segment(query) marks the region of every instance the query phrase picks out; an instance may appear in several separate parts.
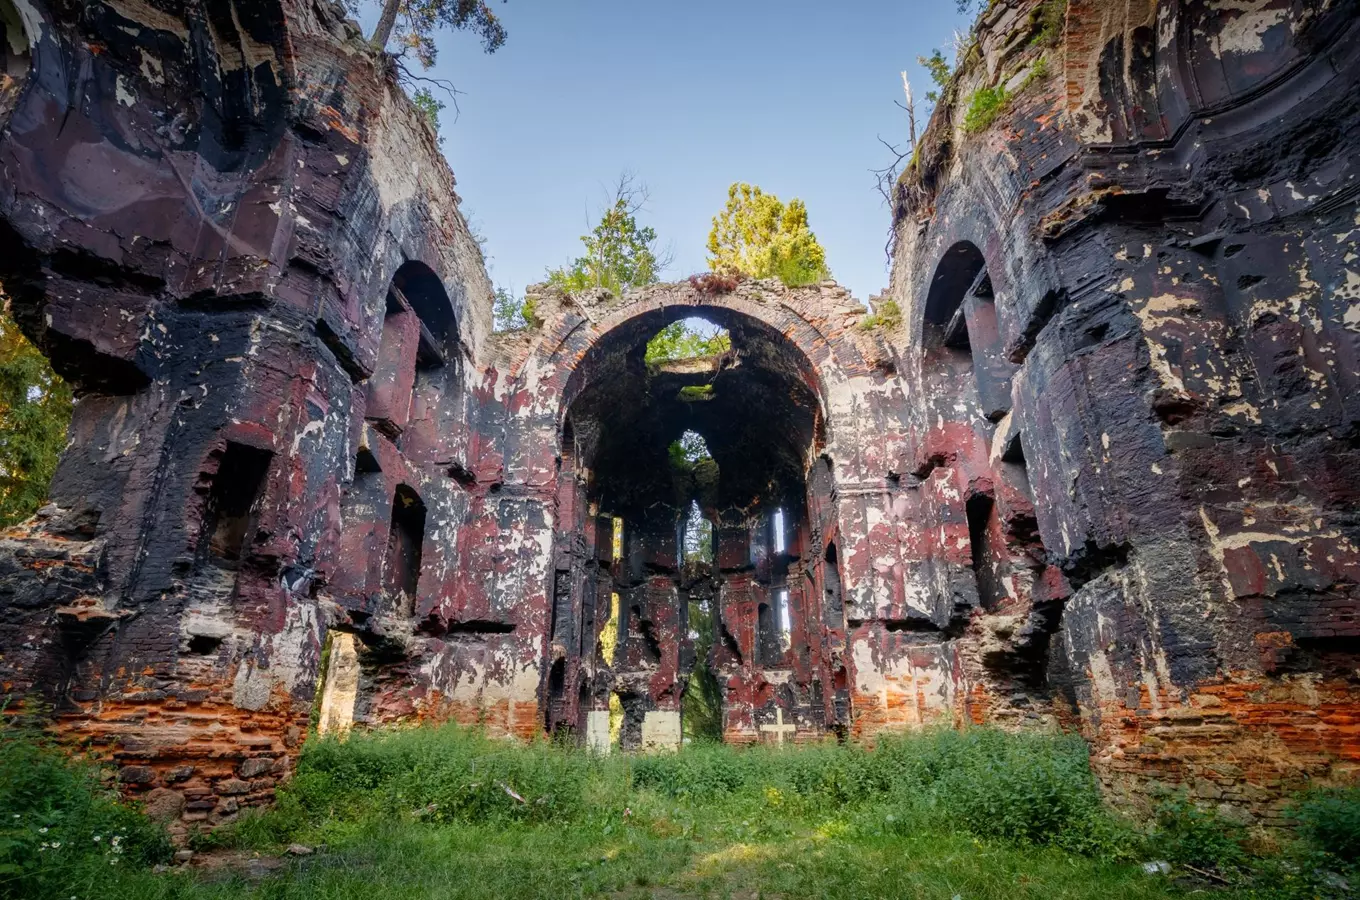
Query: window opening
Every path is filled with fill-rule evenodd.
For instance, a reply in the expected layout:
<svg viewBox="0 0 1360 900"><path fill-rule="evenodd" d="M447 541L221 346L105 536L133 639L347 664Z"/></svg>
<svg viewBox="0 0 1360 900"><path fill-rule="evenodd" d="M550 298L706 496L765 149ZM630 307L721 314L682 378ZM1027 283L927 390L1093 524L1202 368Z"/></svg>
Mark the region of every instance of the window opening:
<svg viewBox="0 0 1360 900"><path fill-rule="evenodd" d="M405 485L399 485L394 495L385 567L387 592L391 595L402 595L409 605L416 599L421 567L426 515L425 506L413 489Z"/></svg>
<svg viewBox="0 0 1360 900"><path fill-rule="evenodd" d="M966 517L969 528L971 548L971 566L976 576L980 603L986 609L991 609L1000 598L1001 594L992 560L989 526L994 501L984 494L975 494L966 501Z"/></svg>
<svg viewBox="0 0 1360 900"><path fill-rule="evenodd" d="M710 564L714 561L713 538L713 524L704 517L701 509L696 501L691 501L689 515L685 522L682 549L684 564Z"/></svg>
<svg viewBox="0 0 1360 900"><path fill-rule="evenodd" d="M205 533L209 536L208 551L211 557L221 561L235 562L242 558L248 548L258 516L258 506L263 493L272 452L232 442L228 442L213 480L205 518Z"/></svg>
<svg viewBox="0 0 1360 900"><path fill-rule="evenodd" d="M789 592L786 588L777 590L775 597L778 614L778 634L781 651L788 651L791 646L791 634L792 630Z"/></svg>
<svg viewBox="0 0 1360 900"><path fill-rule="evenodd" d="M611 539L612 543L611 549L612 559L613 563L618 563L623 559L624 536L624 520L620 517L612 517L612 535Z"/></svg>
<svg viewBox="0 0 1360 900"><path fill-rule="evenodd" d="M673 322L662 329L648 342L645 353L645 361L649 364L717 356L732 349L729 331L702 318L690 317Z"/></svg>
<svg viewBox="0 0 1360 900"><path fill-rule="evenodd" d="M772 526L773 532L773 545L775 553L782 553L786 551L785 520L785 514L783 508L777 508L774 514Z"/></svg>

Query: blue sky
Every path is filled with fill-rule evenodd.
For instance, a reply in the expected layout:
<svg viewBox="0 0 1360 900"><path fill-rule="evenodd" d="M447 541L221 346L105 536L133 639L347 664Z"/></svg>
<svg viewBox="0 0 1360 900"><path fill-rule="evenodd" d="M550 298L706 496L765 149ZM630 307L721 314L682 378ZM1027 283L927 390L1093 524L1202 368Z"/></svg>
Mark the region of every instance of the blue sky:
<svg viewBox="0 0 1360 900"><path fill-rule="evenodd" d="M492 280L517 291L543 278L545 269L572 260L619 173L631 170L651 191L641 222L653 226L675 261L662 277L673 281L705 269L705 245L712 217L723 207L730 182L748 181L784 199L802 197L835 277L863 301L887 285L884 252L889 216L868 171L890 161L876 136L905 141L906 116L892 101L902 98L900 71L906 69L919 98L931 87L915 57L948 44L955 29L967 27L951 0L841 0L835 4L805 0L631 0L512 0L494 5L510 36L498 52L486 56L472 33L442 32L434 75L452 81L459 89L460 116L445 110L441 132L466 213L484 238Z"/></svg>

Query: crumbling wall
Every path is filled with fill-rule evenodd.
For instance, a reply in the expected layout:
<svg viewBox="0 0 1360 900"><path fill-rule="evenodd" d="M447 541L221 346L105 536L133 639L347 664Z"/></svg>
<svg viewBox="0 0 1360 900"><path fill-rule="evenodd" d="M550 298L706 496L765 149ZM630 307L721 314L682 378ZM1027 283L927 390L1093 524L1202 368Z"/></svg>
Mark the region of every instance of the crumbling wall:
<svg viewBox="0 0 1360 900"><path fill-rule="evenodd" d="M1035 43L1039 4L996 3L898 191L893 291L906 323L892 341L918 384L914 457L920 467L946 466L957 489L936 512L945 529L925 542L948 550L949 525L967 517L969 493L990 480L1000 533L990 523L983 544L1016 579L994 611L983 604L952 648L958 695L974 721L1055 721L1079 728L1092 742L1097 769L1113 793L1134 798L1180 783L1198 800L1273 815L1282 796L1309 783L1353 777L1360 754L1353 723L1356 707L1356 421L1350 386L1357 376L1354 157L1357 129L1356 4L1070 2L1061 42ZM1005 112L980 133L962 127L975 90L1000 83L1012 86ZM960 320L941 322L939 303L948 294L960 302ZM1004 404L994 400L998 372L1010 380ZM975 565L974 584L997 581Z"/></svg>
<svg viewBox="0 0 1360 900"><path fill-rule="evenodd" d="M58 728L117 758L122 781L180 828L229 820L243 803L267 800L307 731L327 630L348 629L359 638L366 682L384 682L388 669L406 667L401 703L366 699L360 719L456 713L461 668L476 668L477 692L533 699L538 669L528 662L531 687L514 692L524 669L450 650L444 615L466 586L467 522L488 488L466 478L477 452L475 389L483 380L477 361L489 330L490 286L432 132L352 25L331 5L254 2L188 6L174 13L135 3L50 5L21 1L32 68L0 106L0 274L21 323L78 391L69 447L51 487L51 506L4 539L0 679L7 696L40 695L55 706ZM381 579L399 484L418 494L426 514L418 609ZM387 410L366 410L386 367L411 370L404 427L392 428ZM435 332L385 355L383 324L394 302Z"/></svg>
<svg viewBox="0 0 1360 900"><path fill-rule="evenodd" d="M875 324L842 287L702 278L615 295L538 292L535 328L490 336L491 287L433 133L355 26L327 3L247 0L166 10L126 0L81 5L0 0L0 276L21 323L78 391L69 445L42 513L0 537L0 690L52 703L57 729L116 758L122 783L180 831L230 821L244 803L267 802L308 731L449 718L524 738L566 728L605 748L613 696L622 707L625 746L673 746L695 659L688 605L709 603L725 740L785 743L945 723L1080 729L1111 792L1136 799L1169 782L1231 809L1272 815L1290 789L1355 773L1358 411L1360 220L1354 187L1360 41L1356 2L993 2L895 195L892 286L902 324ZM647 367L642 348L661 326L695 313L732 331L733 352L683 365ZM717 473L679 477L665 461L672 434L689 420L711 430ZM679 555L680 518L694 501L715 527L714 561L691 567ZM791 615L772 641L771 617L783 602ZM789 522L778 547L771 535L776 510Z"/></svg>

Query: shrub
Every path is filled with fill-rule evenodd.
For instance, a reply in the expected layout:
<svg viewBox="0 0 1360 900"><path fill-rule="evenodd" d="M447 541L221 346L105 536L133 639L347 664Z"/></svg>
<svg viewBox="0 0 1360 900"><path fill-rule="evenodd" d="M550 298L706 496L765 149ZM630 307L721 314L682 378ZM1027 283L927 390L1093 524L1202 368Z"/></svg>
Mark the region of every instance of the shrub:
<svg viewBox="0 0 1360 900"><path fill-rule="evenodd" d="M1185 798L1179 796L1165 800L1156 811L1153 838L1159 854L1171 862L1205 869L1230 870L1239 868L1248 860L1243 846L1247 833L1242 826L1224 819L1215 812L1199 807Z"/></svg>
<svg viewBox="0 0 1360 900"><path fill-rule="evenodd" d="M988 129L1007 106L1011 98L1003 84L993 88L981 88L971 95L964 122L964 130L969 133L977 133Z"/></svg>
<svg viewBox="0 0 1360 900"><path fill-rule="evenodd" d="M135 810L119 803L115 792L101 779L102 769L89 760L74 758L36 729L0 724L0 898L65 898L85 890L111 866L132 867L168 861L174 851L164 832Z"/></svg>
<svg viewBox="0 0 1360 900"><path fill-rule="evenodd" d="M875 305L875 311L860 321L859 327L864 330L869 330L879 327L889 330L895 329L901 322L901 313L899 305L893 300L883 300Z"/></svg>
<svg viewBox="0 0 1360 900"><path fill-rule="evenodd" d="M1291 811L1291 815L1298 824L1301 836L1316 848L1343 861L1360 862L1360 785L1344 788L1320 789L1305 794Z"/></svg>

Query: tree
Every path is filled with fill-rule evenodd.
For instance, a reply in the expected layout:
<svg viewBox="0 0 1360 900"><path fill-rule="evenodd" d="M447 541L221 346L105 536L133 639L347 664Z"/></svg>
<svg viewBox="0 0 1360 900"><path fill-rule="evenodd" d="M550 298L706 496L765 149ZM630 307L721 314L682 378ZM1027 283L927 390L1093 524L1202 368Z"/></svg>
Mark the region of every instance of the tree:
<svg viewBox="0 0 1360 900"><path fill-rule="evenodd" d="M8 299L0 292L0 525L9 525L27 518L45 502L49 485L65 443L72 406L72 391L51 369L47 361L20 331L10 316Z"/></svg>
<svg viewBox="0 0 1360 900"><path fill-rule="evenodd" d="M580 237L587 252L567 266L548 271L549 283L569 293L601 287L619 295L625 287L640 287L658 282L660 271L669 263L669 259L658 255L656 232L650 227L639 227L636 216L645 206L648 196L646 186L636 182L632 174L624 173L619 179L598 224L590 234Z"/></svg>
<svg viewBox="0 0 1360 900"><path fill-rule="evenodd" d="M696 324L688 320L678 320L665 327L650 340L645 350L645 362L650 363L697 358L721 354L731 349L730 335L723 329L705 329L702 322Z"/></svg>
<svg viewBox="0 0 1360 900"><path fill-rule="evenodd" d="M754 278L776 277L789 286L811 284L829 277L824 251L809 227L807 210L803 202L795 198L786 205L776 197L748 184L736 183L729 188L728 204L714 220L708 242L709 266L716 271L736 271Z"/></svg>
<svg viewBox="0 0 1360 900"><path fill-rule="evenodd" d="M497 333L522 330L541 323L537 323L535 301L528 298L518 298L509 290L503 287L497 287L494 294L493 311L493 331Z"/></svg>
<svg viewBox="0 0 1360 900"><path fill-rule="evenodd" d="M437 53L432 33L441 27L476 32L482 39L484 52L492 53L504 44L508 34L486 0L384 0L383 8L371 40L379 48L385 49L395 29L403 47L412 51L425 68L433 65ZM397 28L400 18L402 27Z"/></svg>

